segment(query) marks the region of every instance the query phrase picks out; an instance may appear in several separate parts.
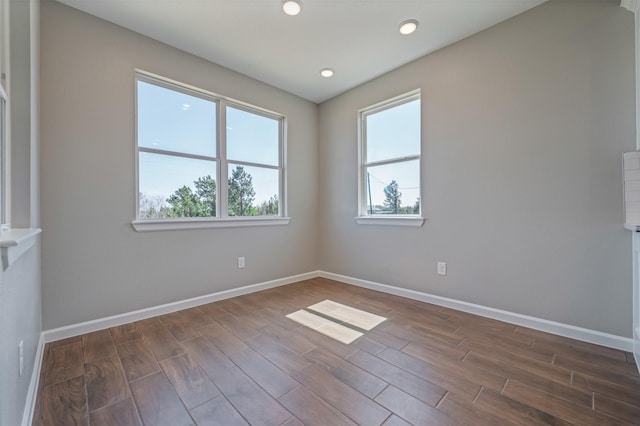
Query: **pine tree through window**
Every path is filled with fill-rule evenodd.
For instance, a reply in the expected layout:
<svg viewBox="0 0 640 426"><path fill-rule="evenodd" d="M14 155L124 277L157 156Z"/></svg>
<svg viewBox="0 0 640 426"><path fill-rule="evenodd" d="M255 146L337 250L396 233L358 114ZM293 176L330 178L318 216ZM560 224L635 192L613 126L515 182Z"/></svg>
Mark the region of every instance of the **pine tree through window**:
<svg viewBox="0 0 640 426"><path fill-rule="evenodd" d="M266 216L283 217L284 213L282 202L284 171L283 137L285 120L283 116L237 102L191 87L140 72L136 74L138 178L137 221L207 219L224 219L233 217Z"/></svg>

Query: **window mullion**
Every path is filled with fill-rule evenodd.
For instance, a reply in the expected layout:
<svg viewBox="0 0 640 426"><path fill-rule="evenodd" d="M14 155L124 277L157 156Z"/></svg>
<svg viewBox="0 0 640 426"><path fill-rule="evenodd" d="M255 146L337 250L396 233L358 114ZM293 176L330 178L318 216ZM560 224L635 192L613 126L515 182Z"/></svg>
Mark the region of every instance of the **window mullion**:
<svg viewBox="0 0 640 426"><path fill-rule="evenodd" d="M272 165L260 163L249 162L238 160L227 160L227 164L235 165L252 167L269 169L276 170L280 170L280 166L278 165Z"/></svg>
<svg viewBox="0 0 640 426"><path fill-rule="evenodd" d="M226 142L227 142L226 133L226 102L222 99L219 103L218 114L218 121L217 125L218 131L218 136L217 151L219 160L218 175L218 189L217 194L218 202L218 217L224 218L228 218L228 168Z"/></svg>
<svg viewBox="0 0 640 426"><path fill-rule="evenodd" d="M398 163L410 161L419 160L420 158L420 154L416 154L416 155L407 156L396 158L386 160L382 160L373 162L365 163L364 164L365 167L373 167L383 165Z"/></svg>
<svg viewBox="0 0 640 426"><path fill-rule="evenodd" d="M215 162L216 158L208 156L193 154L165 150L145 147L140 147L137 149L141 152L146 152L154 154L164 155L168 156L184 158L200 160L211 161Z"/></svg>

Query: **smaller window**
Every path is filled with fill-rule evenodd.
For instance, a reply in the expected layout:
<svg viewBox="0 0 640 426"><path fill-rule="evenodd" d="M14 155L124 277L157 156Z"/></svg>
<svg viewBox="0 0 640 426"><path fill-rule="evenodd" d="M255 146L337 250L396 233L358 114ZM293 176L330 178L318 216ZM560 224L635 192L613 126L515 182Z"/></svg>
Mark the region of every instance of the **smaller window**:
<svg viewBox="0 0 640 426"><path fill-rule="evenodd" d="M360 111L360 166L359 211L360 217L395 218L419 218L421 214L421 164L420 160L421 146L421 120L420 93L415 91L366 108Z"/></svg>

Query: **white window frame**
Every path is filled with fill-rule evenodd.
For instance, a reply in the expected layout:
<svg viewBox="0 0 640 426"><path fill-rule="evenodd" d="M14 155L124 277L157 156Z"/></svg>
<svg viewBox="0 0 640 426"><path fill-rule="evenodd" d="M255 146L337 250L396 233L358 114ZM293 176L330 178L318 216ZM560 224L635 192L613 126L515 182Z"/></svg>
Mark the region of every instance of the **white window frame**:
<svg viewBox="0 0 640 426"><path fill-rule="evenodd" d="M136 231L152 231L229 227L287 225L291 219L287 215L286 190L286 170L285 166L286 152L286 119L284 115L255 106L141 70L135 70L135 114L136 118L135 129L135 219L131 222ZM139 146L137 138L138 132L138 93L137 89L138 81L144 82L210 101L216 103L216 119L217 141L213 141L216 145L216 157L212 157L162 150ZM139 160L141 152L145 152L211 161L216 162L216 217L195 217L152 219L139 219ZM227 159L226 140L226 107L230 107L272 119L277 120L279 124L279 164L275 166L265 164ZM229 164L279 170L279 198L278 202L279 212L278 216L228 216L228 168Z"/></svg>
<svg viewBox="0 0 640 426"><path fill-rule="evenodd" d="M10 213L10 163L9 159L10 155L10 105L9 82L9 71L10 63L9 59L10 39L9 0L0 0L0 102L4 102L4 108L0 108L0 199L0 233L9 230L11 226Z"/></svg>
<svg viewBox="0 0 640 426"><path fill-rule="evenodd" d="M12 96L10 67L11 63L10 54L10 39L11 35L10 20L10 0L0 0L0 98L4 103L4 107L0 115L0 119L3 120L0 133L0 264L2 271L5 271L13 264L35 244L35 238L42 230L38 228L11 228L11 146L12 142L11 117L11 102Z"/></svg>
<svg viewBox="0 0 640 426"><path fill-rule="evenodd" d="M369 162L367 162L367 131L366 120L368 116L414 101L421 100L421 93L420 88L407 93L391 98L362 109L358 111L358 159L359 163L358 182L358 215L355 219L358 224L369 225L411 226L418 227L422 226L425 220L422 216L422 208L423 200L421 176L422 175L421 148L418 154ZM420 203L420 213L415 215L411 214L383 215L372 215L367 213L367 183L366 172L369 167L407 162L417 160L419 161Z"/></svg>

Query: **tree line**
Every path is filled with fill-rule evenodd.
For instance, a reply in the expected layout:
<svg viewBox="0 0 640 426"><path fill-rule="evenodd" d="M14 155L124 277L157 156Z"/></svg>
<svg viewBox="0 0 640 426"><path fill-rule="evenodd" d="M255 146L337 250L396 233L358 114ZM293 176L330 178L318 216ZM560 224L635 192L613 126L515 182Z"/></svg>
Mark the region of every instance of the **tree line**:
<svg viewBox="0 0 640 426"><path fill-rule="evenodd" d="M217 187L215 180L209 175L199 178L193 182L195 190L185 184L166 199L162 196L149 196L143 193L139 193L140 213L140 219L178 218L185 217L215 217L217 212L216 197ZM241 166L236 166L228 180L228 216L248 216L279 215L279 200L277 194L259 204L254 205L255 195L251 175ZM383 205L370 206L369 214L420 214L420 198L416 199L414 205L402 206L401 195L397 181L393 180L384 189L385 199Z"/></svg>
<svg viewBox="0 0 640 426"><path fill-rule="evenodd" d="M217 187L215 179L209 175L199 178L193 182L195 190L185 184L166 199L162 196L149 196L139 193L140 219L176 218L185 217L215 217L217 212L216 197ZM279 202L278 195L273 195L270 199L254 206L255 196L252 180L252 176L241 166L236 166L228 180L228 216L247 216L278 215L279 209Z"/></svg>

